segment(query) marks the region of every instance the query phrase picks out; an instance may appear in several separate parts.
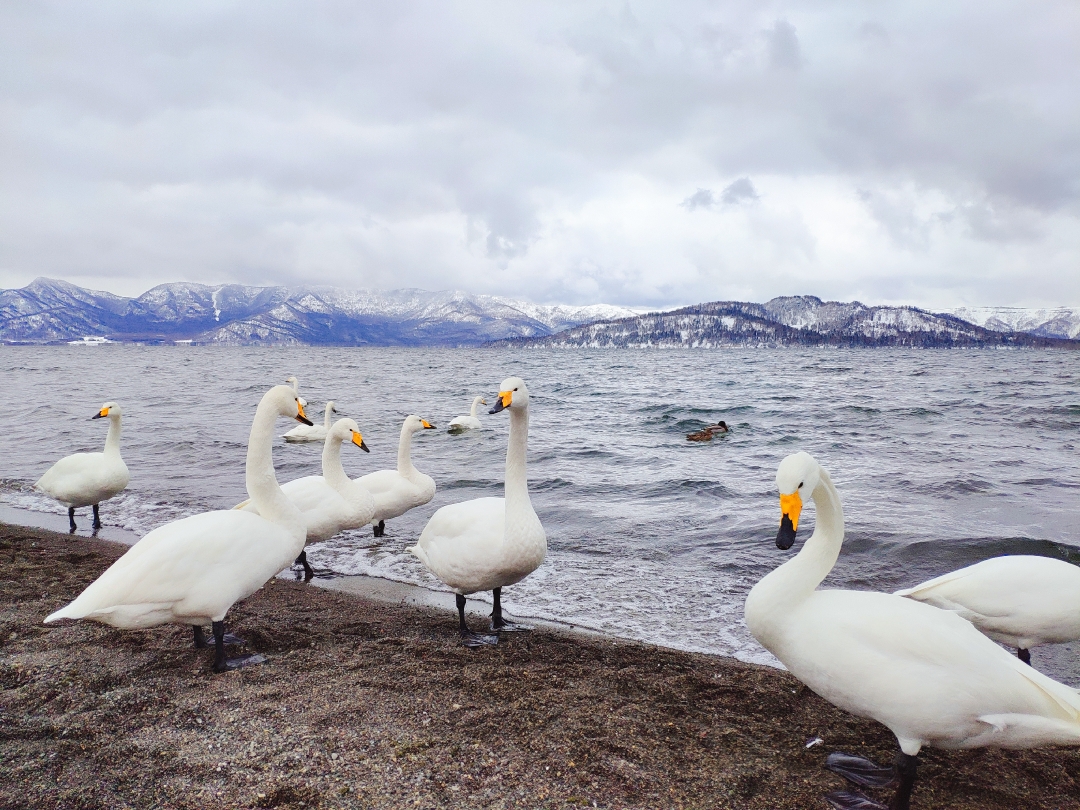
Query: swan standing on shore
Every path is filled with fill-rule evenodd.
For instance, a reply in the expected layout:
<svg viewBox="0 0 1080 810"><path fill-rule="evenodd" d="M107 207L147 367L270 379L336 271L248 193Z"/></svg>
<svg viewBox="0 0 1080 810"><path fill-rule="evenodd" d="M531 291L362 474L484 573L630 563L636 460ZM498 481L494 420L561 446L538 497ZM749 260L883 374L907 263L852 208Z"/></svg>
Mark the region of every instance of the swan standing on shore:
<svg viewBox="0 0 1080 810"><path fill-rule="evenodd" d="M896 735L900 748L895 769L880 768L868 760L834 752L826 766L858 785L875 788L898 784L890 810L908 810L916 775L917 755L923 745L945 748L1001 747L1025 748L1051 744L1080 744L1080 694L1028 667L954 614L895 595L875 592L816 589L836 563L845 533L841 500L826 471L806 452L785 457L776 475L783 520L775 543L783 550L793 545L804 497L812 496L817 514L816 528L800 553L757 582L746 599L745 616L750 632L802 682L831 703L855 715L880 721ZM885 808L856 792L842 791L827 796L832 806L846 810Z"/></svg>
<svg viewBox="0 0 1080 810"><path fill-rule="evenodd" d="M486 497L444 506L430 518L416 545L407 549L421 560L427 569L455 592L462 644L471 647L497 643L499 636L478 634L467 629L464 612L466 595L484 590L493 590L492 630L505 632L531 629L504 620L501 607L501 588L518 582L538 568L546 556L547 544L545 531L532 506L528 490L526 459L529 419L529 392L523 380L514 377L503 380L498 401L489 413L509 410L510 428L505 469L505 498Z"/></svg>
<svg viewBox="0 0 1080 810"><path fill-rule="evenodd" d="M1030 648L1044 644L1064 643L1080 639L1080 567L1061 560L1042 556L1014 555L989 559L930 580L914 587L897 591L897 595L953 612L972 623L977 629L992 639L1017 649L1020 660L1030 664Z"/></svg>
<svg viewBox="0 0 1080 810"><path fill-rule="evenodd" d="M75 508L92 505L94 531L101 528L99 504L125 489L130 479L129 471L120 454L121 420L122 414L119 404L107 401L91 419L109 418L109 426L104 451L100 453L77 453L60 459L34 484L34 488L53 498L68 507L70 532L75 532L76 526L74 516Z"/></svg>
<svg viewBox="0 0 1080 810"><path fill-rule="evenodd" d="M248 491L260 514L234 510L208 512L165 524L143 537L72 602L44 619L46 624L62 619L90 619L124 629L148 628L172 622L193 625L196 647L206 647L201 625L211 622L216 646L214 672L221 672L264 660L260 655L227 660L223 649L226 642L223 620L231 605L250 595L291 563L304 546L306 531L300 512L281 491L274 474L272 451L274 423L278 416L287 416L310 425L292 388L276 385L260 401L253 421L247 449L246 480Z"/></svg>
<svg viewBox="0 0 1080 810"><path fill-rule="evenodd" d="M284 436L285 441L290 443L309 442L324 442L329 432L331 425L331 415L337 412L334 401L327 401L324 411L324 423L320 425L299 425L288 431Z"/></svg>
<svg viewBox="0 0 1080 810"><path fill-rule="evenodd" d="M396 470L381 470L359 477L356 482L371 493L375 500L374 527L374 536L379 537L384 535L386 520L399 516L413 508L427 503L433 498L436 488L434 480L414 467L411 461L410 449L413 435L425 429L435 429L433 425L415 415L409 415L404 421L400 435Z"/></svg>
<svg viewBox="0 0 1080 810"><path fill-rule="evenodd" d="M483 425L477 416L477 409L480 404L487 405L486 400L480 396L476 396L473 400L469 415L465 415L456 417L450 421L448 433L461 433L473 429L482 429Z"/></svg>
<svg viewBox="0 0 1080 810"><path fill-rule="evenodd" d="M293 563L303 565L306 581L314 577L314 572L307 560L306 545L327 540L343 530L361 527L371 522L375 511L375 503L371 494L357 482L349 479L343 468L341 457L342 444L347 440L366 452L370 452L354 420L345 418L337 421L331 428L324 443L321 476L308 476L290 481L281 486L282 491L300 511L306 527L306 540L305 547ZM259 509L251 498L237 505L236 509L259 514Z"/></svg>

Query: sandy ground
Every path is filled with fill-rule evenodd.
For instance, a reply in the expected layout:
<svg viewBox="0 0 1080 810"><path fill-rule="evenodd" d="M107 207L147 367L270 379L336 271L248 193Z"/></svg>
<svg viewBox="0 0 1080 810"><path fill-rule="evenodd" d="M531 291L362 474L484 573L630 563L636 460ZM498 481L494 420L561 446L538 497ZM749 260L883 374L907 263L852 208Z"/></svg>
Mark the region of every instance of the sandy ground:
<svg viewBox="0 0 1080 810"><path fill-rule="evenodd" d="M89 622L45 627L40 620L73 597L126 549L121 545L0 523L0 808L651 808L827 808L822 795L845 785L822 766L828 752L840 749L890 762L895 744L887 729L836 710L783 672L726 659L542 629L476 652L458 646L452 613L372 601L277 579L231 612L227 625L270 659L266 664L222 675L211 674L211 652L192 649L190 629L176 626L125 632ZM912 807L961 809L1080 808L1080 751L1056 748L1033 751L924 752ZM825 743L806 748L819 735Z"/></svg>

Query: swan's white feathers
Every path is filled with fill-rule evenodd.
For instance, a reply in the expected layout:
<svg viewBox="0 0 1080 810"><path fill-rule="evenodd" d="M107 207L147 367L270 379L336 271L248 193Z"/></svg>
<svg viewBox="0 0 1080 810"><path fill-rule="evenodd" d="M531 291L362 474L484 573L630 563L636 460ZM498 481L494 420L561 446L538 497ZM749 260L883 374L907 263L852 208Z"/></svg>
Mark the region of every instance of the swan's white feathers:
<svg viewBox="0 0 1080 810"><path fill-rule="evenodd" d="M107 500L125 489L130 479L128 468L118 456L112 464L103 452L75 453L60 459L48 469L33 486L68 507L84 507Z"/></svg>
<svg viewBox="0 0 1080 810"><path fill-rule="evenodd" d="M453 590L466 594L511 584L519 580L506 581L503 573L499 570L498 559L501 555L505 524L505 498L486 497L448 505L440 508L427 523L416 545L409 550Z"/></svg>

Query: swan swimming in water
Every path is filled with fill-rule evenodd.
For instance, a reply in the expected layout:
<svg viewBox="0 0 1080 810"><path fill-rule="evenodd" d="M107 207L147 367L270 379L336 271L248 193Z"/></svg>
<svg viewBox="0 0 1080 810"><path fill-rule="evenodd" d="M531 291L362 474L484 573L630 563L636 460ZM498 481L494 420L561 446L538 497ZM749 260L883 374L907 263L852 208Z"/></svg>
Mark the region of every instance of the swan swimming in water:
<svg viewBox="0 0 1080 810"><path fill-rule="evenodd" d="M45 624L62 619L90 619L124 629L148 628L172 622L192 625L196 647L206 647L201 625L211 622L215 641L215 673L263 661L261 655L229 660L225 656L224 618L231 605L260 589L276 573L288 567L304 546L306 531L300 512L281 491L274 474L272 452L274 422L279 415L307 422L303 409L291 387L275 385L260 401L253 421L247 449L246 482L250 496L259 509L259 515L237 510L212 511L168 523L145 535L72 602L45 618Z"/></svg>
<svg viewBox="0 0 1080 810"><path fill-rule="evenodd" d="M303 566L306 580L314 578L314 572L307 559L306 546L326 540L347 529L359 528L371 522L375 511L375 501L371 494L356 481L350 480L344 470L341 458L342 445L346 440L366 452L370 452L354 420L345 417L334 423L327 436L324 445L321 476L308 476L290 481L281 486L282 491L301 512L306 528L306 544L294 562ZM258 507L249 498L233 508L258 513Z"/></svg>
<svg viewBox="0 0 1080 810"><path fill-rule="evenodd" d="M448 433L461 433L473 429L482 429L483 425L477 416L477 409L480 404L487 405L486 400L480 396L476 396L473 400L469 414L456 417L450 421Z"/></svg>
<svg viewBox="0 0 1080 810"><path fill-rule="evenodd" d="M497 643L499 636L474 633L466 625L464 611L468 594L486 590L493 590L492 630L504 632L532 629L511 623L504 618L501 607L501 588L520 581L539 567L545 558L547 547L546 534L532 506L528 490L526 459L529 418L529 393L523 379L512 377L503 381L498 400L490 413L506 410L510 412L510 428L505 469L505 498L486 497L443 506L430 518L416 545L408 549L439 579L456 592L460 634L464 645L471 647Z"/></svg>
<svg viewBox="0 0 1080 810"><path fill-rule="evenodd" d="M324 421L322 425L298 425L284 434L285 441L290 443L309 442L324 442L331 427L331 415L337 412L334 401L327 401L324 411Z"/></svg>
<svg viewBox="0 0 1080 810"><path fill-rule="evenodd" d="M794 542L804 497L811 497L817 510L816 528L801 551L758 582L746 597L745 622L756 639L813 691L847 712L879 721L896 735L900 748L895 770L878 767L868 760L837 753L830 755L826 766L854 783L867 787L897 786L890 810L908 810L916 776L917 754L924 745L958 749L980 747L1026 748L1052 744L1080 745L1080 694L1022 663L955 614L891 594L860 591L816 589L837 561L844 535L844 518L839 496L826 471L806 452L784 458L776 475L783 515L776 546L787 550ZM885 808L856 792L842 791L827 796L833 807L847 810Z"/></svg>
<svg viewBox="0 0 1080 810"><path fill-rule="evenodd" d="M914 587L897 591L896 595L905 597L956 613L992 639L1017 649L1019 659L1030 664L1030 648L1044 644L1065 643L1080 639L1080 567L1059 559L1040 556L1012 555L989 559L930 580Z"/></svg>
<svg viewBox="0 0 1080 810"><path fill-rule="evenodd" d="M385 521L403 514L413 508L427 503L433 498L436 488L434 480L429 476L417 470L411 462L411 442L414 434L426 429L435 429L433 425L415 415L409 415L403 423L400 435L396 470L381 470L359 477L356 482L372 494L376 506L373 521L378 521L374 526L374 537L384 536Z"/></svg>
<svg viewBox="0 0 1080 810"><path fill-rule="evenodd" d="M68 507L70 532L75 532L76 526L74 517L75 509L84 506L92 506L94 531L101 528L99 504L123 491L129 483L130 473L120 454L121 422L122 413L119 404L107 401L91 419L109 418L109 426L104 451L100 453L77 453L60 459L47 470L33 487Z"/></svg>

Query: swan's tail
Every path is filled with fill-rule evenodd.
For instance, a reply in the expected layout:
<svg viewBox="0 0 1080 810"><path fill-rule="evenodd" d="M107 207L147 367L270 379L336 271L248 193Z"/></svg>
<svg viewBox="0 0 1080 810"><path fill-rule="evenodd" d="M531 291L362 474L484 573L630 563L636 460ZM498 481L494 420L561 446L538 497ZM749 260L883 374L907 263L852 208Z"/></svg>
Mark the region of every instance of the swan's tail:
<svg viewBox="0 0 1080 810"><path fill-rule="evenodd" d="M61 619L79 619L84 617L87 613L80 611L76 605L77 599L59 610L51 614L44 619L43 623L51 623Z"/></svg>
<svg viewBox="0 0 1080 810"><path fill-rule="evenodd" d="M418 544L408 548L407 551L411 553L419 559L425 566L430 568L428 557L425 550Z"/></svg>

